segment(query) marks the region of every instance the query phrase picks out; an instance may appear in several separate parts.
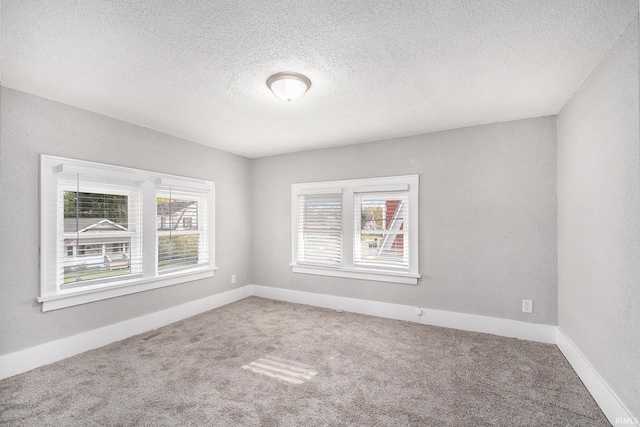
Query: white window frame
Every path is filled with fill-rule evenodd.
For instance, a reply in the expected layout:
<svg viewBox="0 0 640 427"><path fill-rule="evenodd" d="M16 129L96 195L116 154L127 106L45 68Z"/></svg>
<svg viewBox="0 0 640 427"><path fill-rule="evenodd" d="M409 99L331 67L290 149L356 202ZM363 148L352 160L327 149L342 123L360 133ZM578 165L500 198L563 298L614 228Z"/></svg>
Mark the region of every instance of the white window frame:
<svg viewBox="0 0 640 427"><path fill-rule="evenodd" d="M174 193L175 197L186 198L197 202L199 206L206 206L207 200L206 194L208 189L206 185L196 185L192 184L185 187L184 182L177 181L174 179L161 178L156 181L157 186L156 201L159 196L167 197L168 186L174 188ZM197 214L198 218L196 230L177 230L171 231L163 229L157 226L157 216L156 219L156 243L160 236L198 235L198 246L208 256L199 262L209 263L208 253L209 245L209 228L208 214L209 208L202 209L198 208ZM171 268L164 270L158 270L159 275L171 274L180 270L189 270L194 268L194 266L187 266L185 267Z"/></svg>
<svg viewBox="0 0 640 427"><path fill-rule="evenodd" d="M216 269L215 262L215 184L211 181L165 174L149 171L41 154L40 159L40 280L39 295L36 300L41 303L44 312L149 290L212 277ZM122 276L123 280L116 280L103 283L88 284L77 288L61 289L57 273L59 267L60 251L66 252L67 248L63 245L64 228L60 229L63 210L59 205L62 192L66 187L59 183L60 172L69 172L89 175L106 180L111 179L138 183L141 202L140 209L142 213L142 242L140 249L142 253L142 262L140 274ZM206 263L199 263L190 268L177 271L157 271L157 212L156 189L161 183L202 190L207 194L205 205L206 219L206 241L209 256ZM100 191L99 185L94 191Z"/></svg>
<svg viewBox="0 0 640 427"><path fill-rule="evenodd" d="M128 185L123 185L124 180L117 180L110 176L109 182L99 175L91 176L85 175L80 192L123 195L128 197L128 224L141 224L141 216L140 207L141 195L139 189L140 183L136 180L132 180L130 176L127 176ZM64 199L64 193L68 191L76 192L78 183L75 181L79 172L69 169L70 165L66 165L58 164L55 170L57 188L56 193L58 198L55 212L57 216L63 213ZM127 238L131 241L142 241L142 229L132 230L103 232L88 238L90 240L113 237L120 237ZM59 239L56 255L59 262L61 252L68 253L66 246L60 247L67 240L77 238L77 232L66 232L60 216L57 222L59 228L56 232ZM112 279L93 280L79 287L87 289L102 282L109 284L118 280ZM132 265L130 274L127 279L141 277L141 269L139 265ZM62 283L57 283L61 294L75 293L73 285L63 290ZM142 249L139 244L134 244L136 254L128 254L134 259L140 259ZM81 246L103 246L102 244L88 243ZM76 254L76 258L83 258L86 254ZM107 255L100 250L95 255ZM84 250L77 246L75 251ZM57 264L56 270L60 269L61 265ZM91 258L95 254L88 254Z"/></svg>
<svg viewBox="0 0 640 427"><path fill-rule="evenodd" d="M377 281L416 285L420 277L419 264L419 175L408 175L387 177L305 183L293 183L291 189L291 226L292 260L290 265L293 273L299 273ZM356 222L355 217L354 194L361 192L376 192L408 190L408 213L410 220L409 229L407 234L409 242L408 268L400 270L393 268L369 268L354 264L354 241ZM338 191L342 192L342 264L339 268L308 265L297 262L298 240L298 226L300 219L298 215L298 201L300 195L311 194L335 193Z"/></svg>

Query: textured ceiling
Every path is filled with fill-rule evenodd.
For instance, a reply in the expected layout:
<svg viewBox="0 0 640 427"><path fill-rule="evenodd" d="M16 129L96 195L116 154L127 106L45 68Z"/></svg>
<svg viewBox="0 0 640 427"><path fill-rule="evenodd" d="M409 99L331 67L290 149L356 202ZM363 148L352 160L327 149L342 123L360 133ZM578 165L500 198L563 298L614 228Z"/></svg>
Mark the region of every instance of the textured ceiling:
<svg viewBox="0 0 640 427"><path fill-rule="evenodd" d="M420 1L214 0L2 0L2 85L13 88L249 157L371 141L467 126L557 113L638 12L638 0L424 0ZM313 81L308 94L297 103L287 104L277 99L264 83L272 73L288 70L303 73Z"/></svg>

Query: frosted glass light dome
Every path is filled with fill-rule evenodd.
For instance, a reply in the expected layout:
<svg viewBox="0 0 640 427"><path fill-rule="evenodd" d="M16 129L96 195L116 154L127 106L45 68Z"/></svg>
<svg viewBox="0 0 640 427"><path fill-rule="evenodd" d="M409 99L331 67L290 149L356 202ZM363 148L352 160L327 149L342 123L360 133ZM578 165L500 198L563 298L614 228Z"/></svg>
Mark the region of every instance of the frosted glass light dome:
<svg viewBox="0 0 640 427"><path fill-rule="evenodd" d="M267 86L271 89L275 96L284 101L289 102L294 102L300 99L306 92L311 84L310 80L302 74L290 72L282 72L272 75L267 81Z"/></svg>

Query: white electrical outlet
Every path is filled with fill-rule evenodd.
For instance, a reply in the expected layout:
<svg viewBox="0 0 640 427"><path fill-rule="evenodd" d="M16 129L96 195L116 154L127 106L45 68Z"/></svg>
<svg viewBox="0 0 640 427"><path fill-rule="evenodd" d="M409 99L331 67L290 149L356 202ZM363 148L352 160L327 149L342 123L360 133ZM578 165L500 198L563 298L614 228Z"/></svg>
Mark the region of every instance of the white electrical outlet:
<svg viewBox="0 0 640 427"><path fill-rule="evenodd" d="M533 301L531 300L522 299L522 312L527 313L532 313L533 311Z"/></svg>
<svg viewBox="0 0 640 427"><path fill-rule="evenodd" d="M232 275L231 276L231 284L235 284L236 282L236 275L234 274Z"/></svg>

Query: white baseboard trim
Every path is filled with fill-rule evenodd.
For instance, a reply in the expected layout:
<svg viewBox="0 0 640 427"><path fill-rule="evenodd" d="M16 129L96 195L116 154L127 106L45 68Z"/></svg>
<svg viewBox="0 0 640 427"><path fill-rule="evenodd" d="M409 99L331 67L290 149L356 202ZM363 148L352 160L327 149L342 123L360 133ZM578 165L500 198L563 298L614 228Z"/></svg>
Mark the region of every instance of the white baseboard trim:
<svg viewBox="0 0 640 427"><path fill-rule="evenodd" d="M424 324L484 333L546 343L555 344L556 340L556 327L551 325L535 324L513 320L422 308L422 316L417 316L416 311L417 306L411 306L313 293L277 288L254 285L252 295L260 297L321 307L400 320L411 321Z"/></svg>
<svg viewBox="0 0 640 427"><path fill-rule="evenodd" d="M612 425L636 425L640 424L638 417L634 417L629 410L594 368L582 353L560 327L557 327L557 331L556 344L569 362L590 393Z"/></svg>
<svg viewBox="0 0 640 427"><path fill-rule="evenodd" d="M0 379L4 379L75 355L90 350L142 333L152 330L251 296L253 286L249 285L176 306L171 308L131 319L72 336L0 356Z"/></svg>

